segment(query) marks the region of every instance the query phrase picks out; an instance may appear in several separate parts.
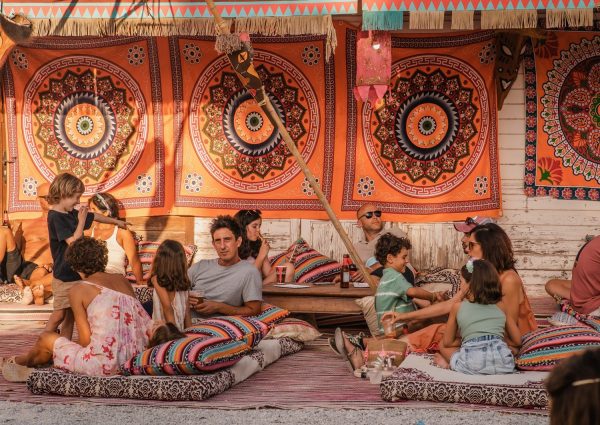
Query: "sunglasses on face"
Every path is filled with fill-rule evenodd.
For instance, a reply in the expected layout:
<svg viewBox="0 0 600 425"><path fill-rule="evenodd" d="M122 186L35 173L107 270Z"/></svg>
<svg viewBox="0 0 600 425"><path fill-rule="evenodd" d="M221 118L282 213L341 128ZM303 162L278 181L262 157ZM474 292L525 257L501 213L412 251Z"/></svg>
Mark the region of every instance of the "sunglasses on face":
<svg viewBox="0 0 600 425"><path fill-rule="evenodd" d="M365 218L370 219L374 216L378 218L380 218L382 214L382 211L378 210L374 211L371 211L367 212L359 217L360 220L363 217L367 217Z"/></svg>
<svg viewBox="0 0 600 425"><path fill-rule="evenodd" d="M469 240L468 245L469 250L472 250L473 249L475 245L480 245L480 243L478 242L474 242L470 241Z"/></svg>
<svg viewBox="0 0 600 425"><path fill-rule="evenodd" d="M465 220L465 224L469 225L473 224L477 225L478 224L475 219L471 217L467 217Z"/></svg>

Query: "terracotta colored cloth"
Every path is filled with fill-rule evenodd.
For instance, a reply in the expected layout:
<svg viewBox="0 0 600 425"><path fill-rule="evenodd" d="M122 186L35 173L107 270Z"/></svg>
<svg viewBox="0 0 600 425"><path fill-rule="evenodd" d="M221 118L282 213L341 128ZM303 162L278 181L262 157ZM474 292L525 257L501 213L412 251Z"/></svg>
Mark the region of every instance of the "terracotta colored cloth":
<svg viewBox="0 0 600 425"><path fill-rule="evenodd" d="M387 91L389 87L391 75L391 38L390 33L378 31L362 31L357 34L357 43L356 50L357 54L356 87L354 87L354 94L358 101L367 101L374 102L382 98Z"/></svg>
<svg viewBox="0 0 600 425"><path fill-rule="evenodd" d="M166 133L168 118L164 116L158 39L135 37L81 39L73 38L45 38L13 50L4 72L5 112L9 159L15 161L9 168L8 210L12 213L39 210L36 188L38 184L52 181L57 174L68 171L80 177L86 185L86 194L109 190L129 211L129 215L151 215L166 212L164 139L171 137ZM164 56L160 62L168 61L168 50L162 49Z"/></svg>
<svg viewBox="0 0 600 425"><path fill-rule="evenodd" d="M595 32L569 32L547 31L543 40L539 39L531 46L530 41L524 59L526 106L526 137L525 192L527 196L549 196L560 199L571 199L600 200L600 112L598 95L600 91L600 37Z"/></svg>
<svg viewBox="0 0 600 425"><path fill-rule="evenodd" d="M466 214L498 216L501 210L498 164L496 95L494 68L495 36L492 31L453 36L412 34L392 37L392 76L390 88L384 99L376 104L357 102L353 95L347 95L347 108L337 109L348 118L347 144L336 144L335 176L343 177L343 184L334 186L334 198L341 197L341 216L348 219L365 202L376 203L386 214L386 219L414 222L462 219ZM350 28L342 35L338 33L338 40L344 40L346 48L346 61L336 73L346 72L348 81L354 82L357 67L355 49L358 33Z"/></svg>
<svg viewBox="0 0 600 425"><path fill-rule="evenodd" d="M594 237L582 250L572 275L570 298L573 306L576 311L584 314L589 314L600 308L600 237Z"/></svg>
<svg viewBox="0 0 600 425"><path fill-rule="evenodd" d="M322 218L326 216L300 168L276 128L248 91L240 83L227 58L214 51L214 38L204 37L185 38L174 37L169 40L172 53L175 132L175 202L172 213L214 216L219 213L229 213L238 209L261 209L264 216ZM258 37L253 36L254 66L276 111L283 120L291 137L318 180L326 196L331 199L334 141L343 141L343 124L335 121L336 89L333 61L325 62L326 36Z"/></svg>

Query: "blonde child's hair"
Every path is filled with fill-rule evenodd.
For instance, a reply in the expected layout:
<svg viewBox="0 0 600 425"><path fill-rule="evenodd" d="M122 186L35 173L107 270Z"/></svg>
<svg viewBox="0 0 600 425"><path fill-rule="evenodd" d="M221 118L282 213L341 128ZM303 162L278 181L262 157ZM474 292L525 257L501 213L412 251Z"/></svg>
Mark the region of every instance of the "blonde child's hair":
<svg viewBox="0 0 600 425"><path fill-rule="evenodd" d="M53 181L50 186L47 197L47 202L51 205L59 204L60 200L79 194L83 194L85 190L84 183L77 177L69 173L60 173Z"/></svg>

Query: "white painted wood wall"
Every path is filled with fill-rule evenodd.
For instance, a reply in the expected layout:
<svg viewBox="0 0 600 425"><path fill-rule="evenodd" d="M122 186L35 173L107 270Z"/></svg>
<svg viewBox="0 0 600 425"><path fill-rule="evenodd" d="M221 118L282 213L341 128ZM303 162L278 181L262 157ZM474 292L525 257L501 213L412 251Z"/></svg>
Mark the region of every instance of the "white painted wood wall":
<svg viewBox="0 0 600 425"><path fill-rule="evenodd" d="M517 259L517 267L530 295L544 295L544 283L550 278L570 278L572 265L576 254L588 234L600 234L600 202L554 200L550 198L527 198L523 193L525 108L524 103L524 79L522 70L499 114L500 173L502 183L503 215L498 222L512 239ZM411 261L417 269L426 269L438 266L458 268L466 260L460 245L461 234L455 231L451 223L433 223L411 224L393 223L407 232L412 243ZM301 235L316 249L338 260L346 250L329 221L292 219L288 220L266 220L263 226L263 233L271 240L272 254L284 250ZM195 240L199 247L197 259L215 257L207 227L211 219L197 218L195 226ZM353 221L344 221L343 225L353 241L359 238L359 230Z"/></svg>

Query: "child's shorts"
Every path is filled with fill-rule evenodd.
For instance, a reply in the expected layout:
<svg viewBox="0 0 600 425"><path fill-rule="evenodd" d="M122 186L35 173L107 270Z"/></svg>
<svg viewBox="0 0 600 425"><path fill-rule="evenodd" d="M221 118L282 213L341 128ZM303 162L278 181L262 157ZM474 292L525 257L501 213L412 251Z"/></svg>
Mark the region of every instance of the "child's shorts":
<svg viewBox="0 0 600 425"><path fill-rule="evenodd" d="M458 351L453 354L450 360L450 369L466 374L478 374L487 375L512 373L515 368L514 356L505 342L501 337L493 335L487 335L480 337L471 339L463 343Z"/></svg>
<svg viewBox="0 0 600 425"><path fill-rule="evenodd" d="M54 277L53 276L52 283L52 287L54 299L53 304L53 310L60 310L70 308L69 291L73 285L78 282L64 282Z"/></svg>

